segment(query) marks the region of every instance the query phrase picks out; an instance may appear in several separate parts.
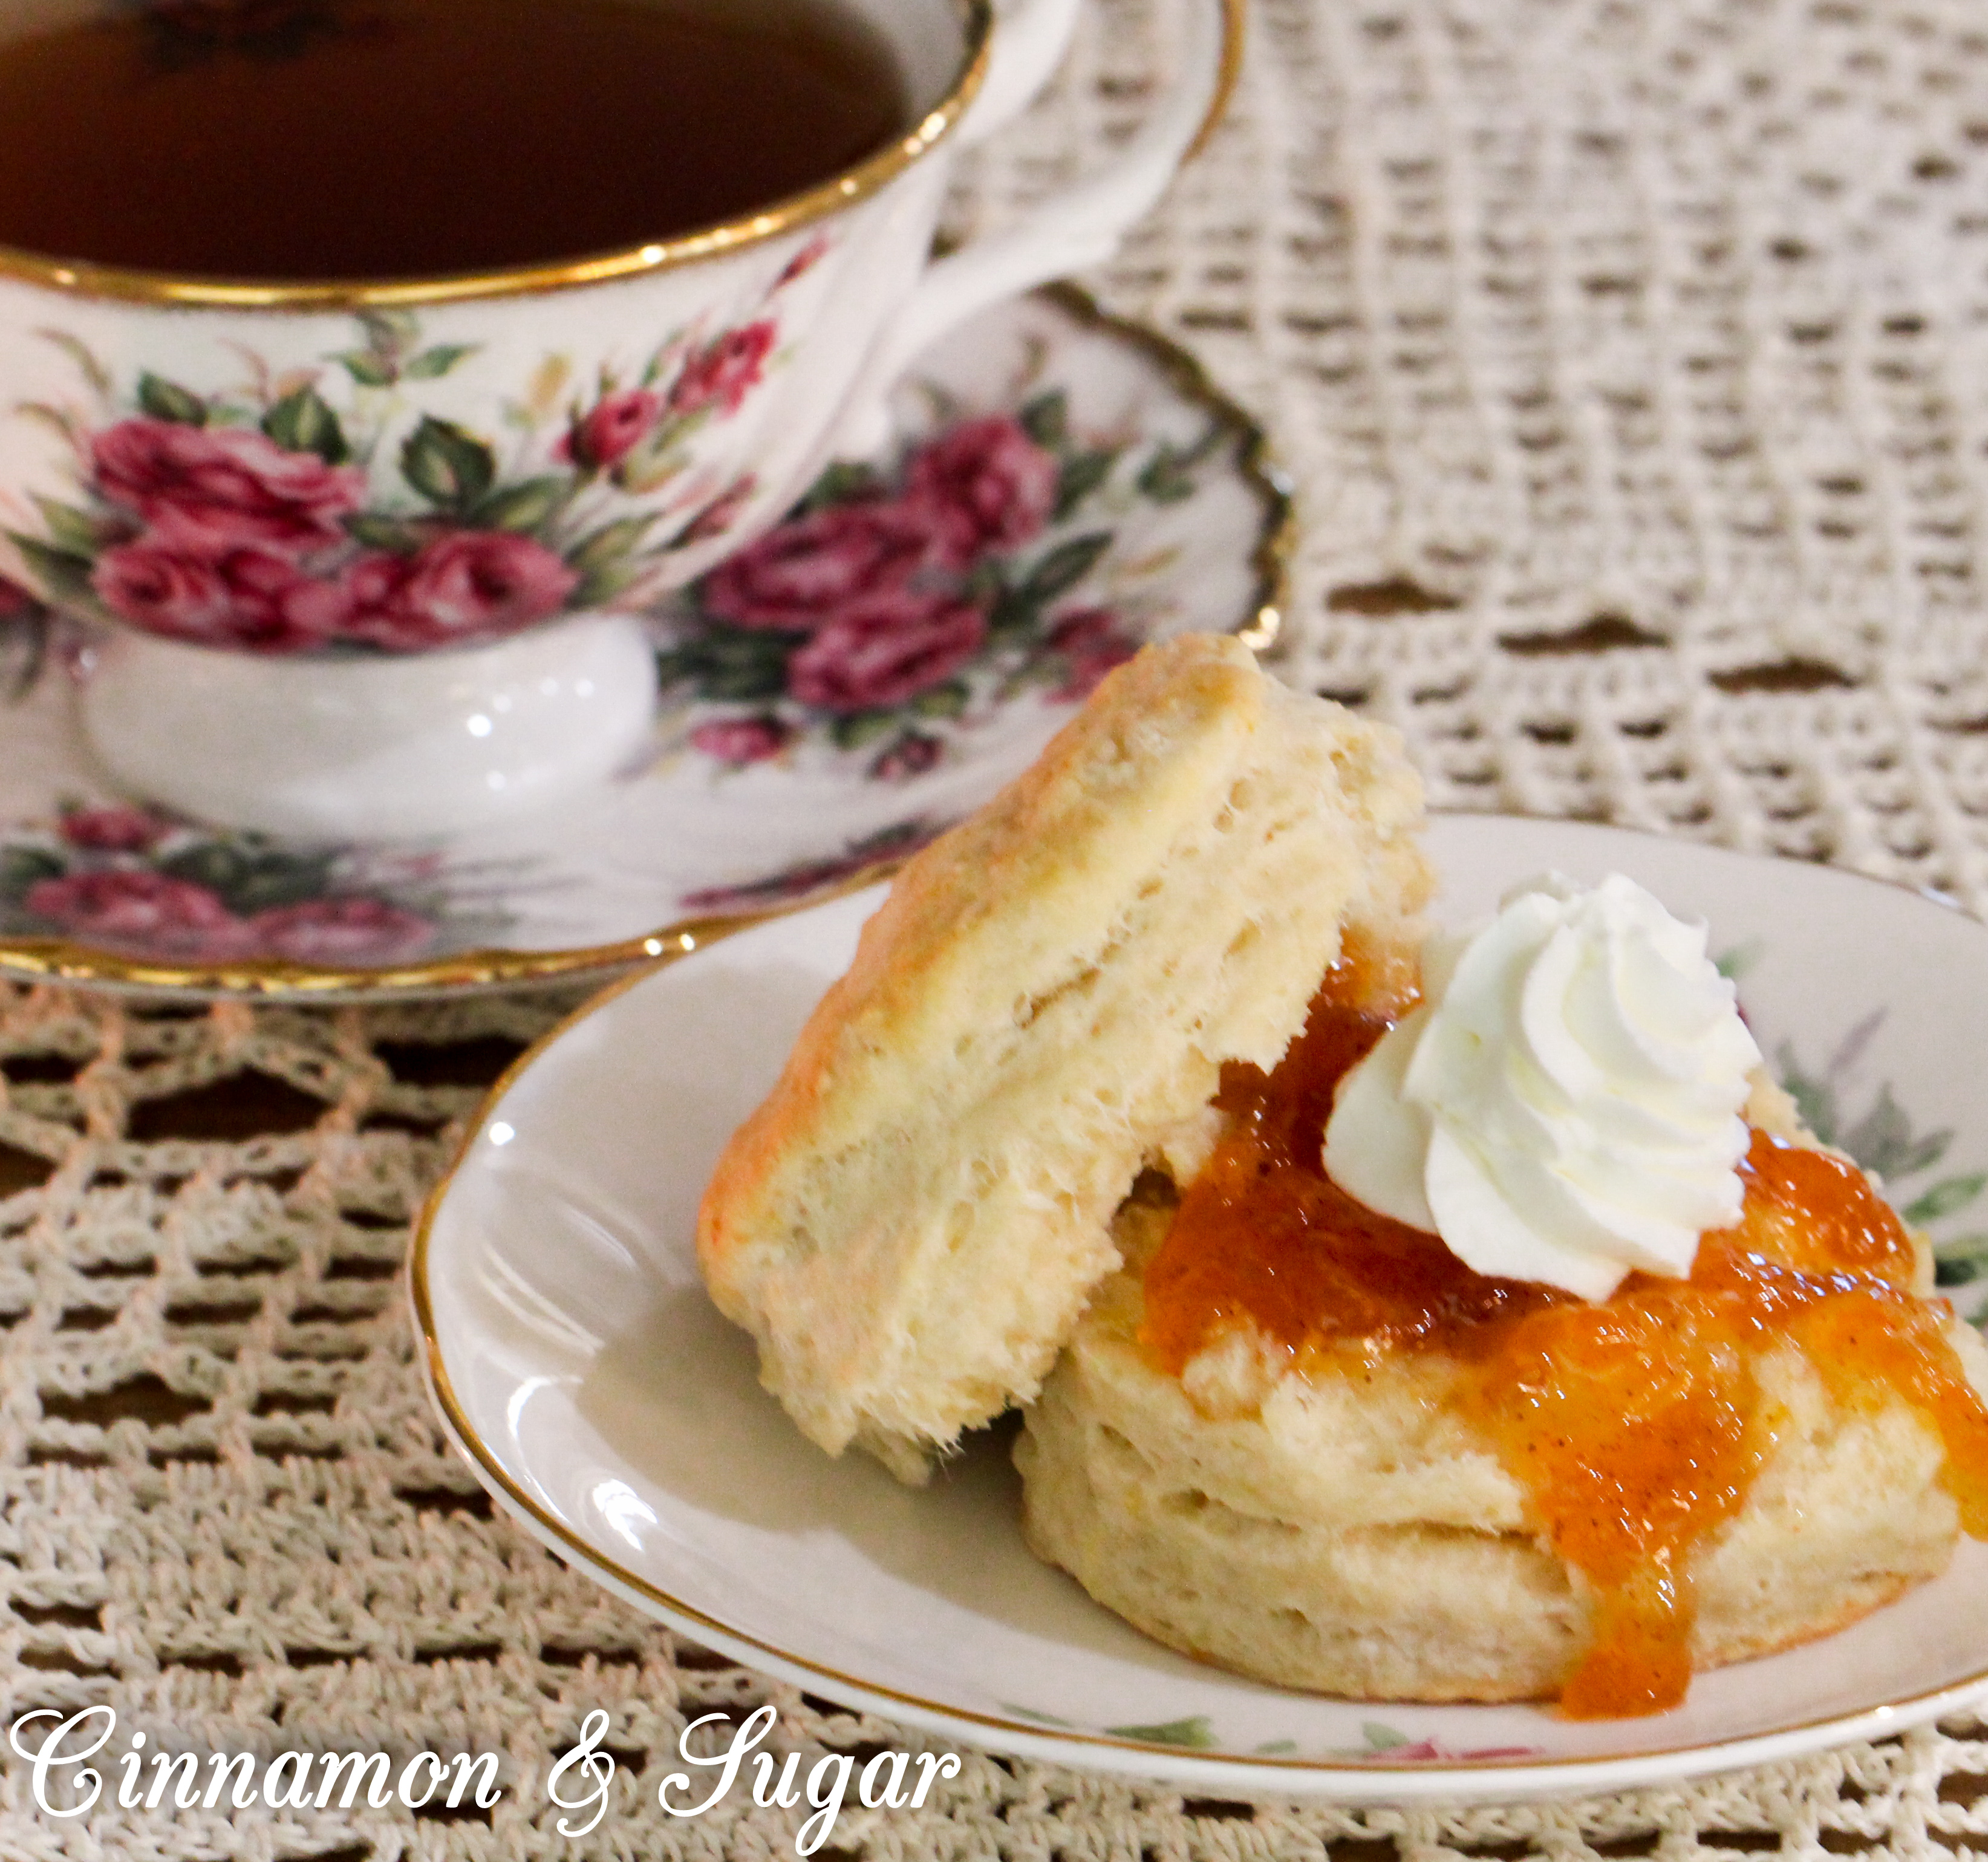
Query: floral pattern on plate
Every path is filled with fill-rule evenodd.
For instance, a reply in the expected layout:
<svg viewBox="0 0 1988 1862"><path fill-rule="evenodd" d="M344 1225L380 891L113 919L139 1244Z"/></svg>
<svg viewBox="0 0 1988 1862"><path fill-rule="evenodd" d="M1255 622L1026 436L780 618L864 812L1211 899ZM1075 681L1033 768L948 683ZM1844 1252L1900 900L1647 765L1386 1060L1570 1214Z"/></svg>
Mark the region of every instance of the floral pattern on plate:
<svg viewBox="0 0 1988 1862"><path fill-rule="evenodd" d="M1028 764L1105 670L1148 640L1189 628L1270 630L1288 508L1252 425L1170 346L1060 289L1006 304L935 348L891 404L897 443L880 459L832 464L781 527L651 613L660 664L669 680L648 756L600 789L526 820L421 843L332 848L225 834L180 821L147 852L77 849L62 832L68 813L120 806L79 740L69 687L90 664L89 641L25 587L0 584L0 843L19 877L0 904L0 970L116 980L141 962L147 986L311 994L458 987L614 965L657 951L688 921L781 909L898 857L968 813ZM691 400L713 410L779 357L700 335L683 358L665 345L642 370L576 387L570 373L532 391L512 452L475 453L420 417L404 417L387 463L411 466L434 494L359 517L316 501L367 440L348 407L445 382L455 363L405 322L374 317L326 369L343 386L272 382L228 411L181 404L171 384L152 383L137 439L199 450L225 438L225 470L198 501L174 481L154 523L137 502L76 503L46 527L67 574L86 583L132 529L242 541L316 573L317 539L333 560L360 566L400 542L407 575L471 512L526 519L535 482L558 508L542 529L476 530L485 548L530 543L639 600L642 550L624 509L677 444L670 434ZM418 953L342 903L341 935L272 942L240 928L278 905L228 890L233 862L287 874L284 907L367 897L431 927ZM282 497L239 465L300 452ZM29 893L103 868L137 877ZM164 880L203 887L220 901L223 920ZM336 406L334 443L309 394ZM710 506L683 488L688 523Z"/></svg>
<svg viewBox="0 0 1988 1862"><path fill-rule="evenodd" d="M1984 1294L1988 1294L1988 1233L1981 1232L1976 1204L1988 1181L1988 1171L1942 1169L1956 1134L1951 1127L1919 1130L1886 1079L1876 1085L1862 1111L1852 1110L1848 1096L1860 1086L1859 1064L1886 1017L1881 1008L1854 1026L1817 1072L1804 1066L1791 1043L1781 1043L1774 1058L1774 1070L1808 1125L1824 1142L1839 1147L1883 1181L1887 1197L1909 1225L1928 1234L1933 1245L1937 1283L1959 1309L1980 1324L1984 1318Z"/></svg>
<svg viewBox="0 0 1988 1862"><path fill-rule="evenodd" d="M474 910L431 859L384 862L352 849L299 847L247 834L215 833L144 808L72 804L44 830L12 826L0 840L0 934L69 938L148 960L264 961L315 965L398 965L421 959L444 938L479 943L501 934L509 921L501 909Z"/></svg>
<svg viewBox="0 0 1988 1862"><path fill-rule="evenodd" d="M507 433L479 432L422 408L424 387L450 376L476 346L424 343L413 313L369 309L356 317L353 343L312 368L280 371L244 349L242 380L227 390L202 393L148 370L124 383L77 336L44 332L73 361L89 391L86 405L38 403L19 410L59 434L73 455L76 501L37 498L41 529L7 535L49 599L72 611L205 647L282 656L322 651L408 653L499 638L563 613L641 607L656 598L654 570L671 553L724 536L756 488L750 474L721 485L698 466L694 442L701 428L736 414L779 357L777 297L824 249L818 240L795 257L753 314L722 329L694 325L671 332L625 377L604 364L590 381L570 355L547 353L506 409Z"/></svg>
<svg viewBox="0 0 1988 1862"><path fill-rule="evenodd" d="M1509 1761L1535 1756L1543 1749L1537 1745L1516 1745L1456 1749L1428 1738L1414 1739L1385 1722L1371 1720L1361 1722L1362 1743L1301 1754L1297 1741L1284 1738L1259 1742L1250 1749L1253 1756L1280 1759L1311 1758L1338 1764L1384 1762L1391 1766L1419 1763L1438 1765ZM1076 1732L1089 1730L1104 1737L1197 1752L1217 1749L1222 1743L1208 1715L1195 1715L1157 1724L1128 1724L1090 1729L1026 1707L1003 1702L1004 1710L1033 1723Z"/></svg>
<svg viewBox="0 0 1988 1862"><path fill-rule="evenodd" d="M692 749L732 767L777 757L810 736L860 756L871 779L891 782L925 772L991 713L1033 687L1055 704L1078 704L1108 671L1135 654L1144 635L1123 602L1102 599L1087 586L1115 547L1117 513L1192 498L1198 471L1225 437L1219 417L1189 445L1072 428L1068 390L1050 378L1012 413L972 414L935 390L933 428L884 468L833 465L786 522L744 548L698 583L670 625L673 644L661 657L664 685L686 688L700 705L687 740ZM1131 568L1127 583L1165 576L1175 565L1163 556Z"/></svg>

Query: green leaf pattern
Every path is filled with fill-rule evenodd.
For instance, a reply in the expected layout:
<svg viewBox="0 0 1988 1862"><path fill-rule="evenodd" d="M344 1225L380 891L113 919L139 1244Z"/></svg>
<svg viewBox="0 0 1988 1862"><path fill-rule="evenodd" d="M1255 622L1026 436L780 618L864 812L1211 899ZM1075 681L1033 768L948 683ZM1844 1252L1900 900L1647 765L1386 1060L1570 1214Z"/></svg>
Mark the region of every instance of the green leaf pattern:
<svg viewBox="0 0 1988 1862"><path fill-rule="evenodd" d="M284 367L241 346L225 345L232 386L138 366L124 379L69 332L40 333L73 362L96 400L97 412L37 404L15 411L52 426L73 449L79 495L43 500L40 526L12 533L36 595L66 609L204 644L262 652L412 651L505 634L566 611L647 606L674 576L671 552L715 546L752 512L754 480L728 475L702 437L732 419L785 357L778 336L792 268L729 324L705 316L666 333L632 359L536 357L494 434L481 431L442 400L480 344L427 340L414 312L367 309L353 318L351 337L302 367Z"/></svg>
<svg viewBox="0 0 1988 1862"><path fill-rule="evenodd" d="M154 418L198 427L206 425L209 413L205 400L191 391L150 373L141 373L136 392L138 405L144 412Z"/></svg>
<svg viewBox="0 0 1988 1862"><path fill-rule="evenodd" d="M1220 1736L1207 1714L1193 1714L1160 1722L1083 1726L1036 1708L1002 1701L1001 1711L1036 1726L1224 1756L1242 1751L1261 1759L1283 1759L1337 1766L1382 1765L1398 1768L1405 1765L1459 1766L1489 1761L1512 1762L1539 1756L1543 1749L1537 1746L1455 1747L1404 1731L1391 1722L1371 1719L1359 1722L1359 1743L1308 1750L1292 1737L1274 1738L1247 1745Z"/></svg>
<svg viewBox="0 0 1988 1862"><path fill-rule="evenodd" d="M1775 1056L1776 1071L1804 1122L1825 1143L1834 1146L1877 1174L1905 1222L1929 1233L1933 1245L1937 1284L1948 1291L1988 1282L1988 1234L1980 1232L1977 1204L1988 1183L1988 1170L1960 1169L1931 1175L1946 1161L1955 1135L1949 1127L1919 1131L1888 1080L1880 1083L1861 1113L1851 1110L1845 1096L1861 1056L1883 1019L1882 1010L1855 1026L1825 1065L1816 1070L1804 1063L1790 1043L1782 1043ZM1980 1323L1988 1318L1985 1286L1961 1303ZM1972 1212L1977 1226L1956 1228L1953 1220Z"/></svg>
<svg viewBox="0 0 1988 1862"><path fill-rule="evenodd" d="M351 456L339 417L313 386L306 384L275 402L260 423L263 433L289 451L314 453L330 465L342 465Z"/></svg>
<svg viewBox="0 0 1988 1862"><path fill-rule="evenodd" d="M1118 1725L1104 1729L1113 1736L1129 1740L1202 1750L1215 1745L1215 1741L1209 1720L1205 1715L1195 1715L1159 1724Z"/></svg>
<svg viewBox="0 0 1988 1862"><path fill-rule="evenodd" d="M424 498L446 510L465 512L490 491L495 478L496 463L491 448L456 424L425 416L403 444L400 457L401 475Z"/></svg>

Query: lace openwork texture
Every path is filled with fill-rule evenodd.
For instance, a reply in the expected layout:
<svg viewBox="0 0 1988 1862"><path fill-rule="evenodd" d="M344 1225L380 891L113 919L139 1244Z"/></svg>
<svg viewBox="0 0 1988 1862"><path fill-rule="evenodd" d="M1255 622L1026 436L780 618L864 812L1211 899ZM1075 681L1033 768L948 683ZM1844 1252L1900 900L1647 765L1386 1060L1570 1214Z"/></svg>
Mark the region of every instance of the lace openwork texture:
<svg viewBox="0 0 1988 1862"><path fill-rule="evenodd" d="M687 1720L776 1702L783 1746L804 1752L933 1749L921 1735L771 1681L654 1625L565 1568L495 1513L443 1441L419 1387L401 1281L407 1223L494 1075L572 999L538 996L374 1010L141 1009L56 991L0 988L0 1717L106 1701L157 1745L220 1752L487 1750L503 1754L505 1801L485 1814L95 1812L81 1824L52 1825L32 1803L22 1766L0 1772L0 1857L116 1862L438 1858L767 1858L789 1855L796 1813L754 1810L744 1791L698 1821L671 1821L654 1802ZM1694 1786L1577 1803L1449 1813L1249 1806L973 1754L921 1811L844 1812L832 1853L880 1862L999 1857L1002 1862L1290 1862L1677 1857L1740 1849L1929 1856L1988 1844L1988 1729L1973 1721ZM615 1804L593 1837L572 1845L556 1835L542 1781L596 1706L613 1715Z"/></svg>
<svg viewBox="0 0 1988 1862"><path fill-rule="evenodd" d="M1983 501L1988 427L1988 15L1956 0L1254 0L1249 68L1226 126L1100 283L1107 302L1178 333L1268 426L1303 500L1287 674L1404 726L1441 806L1586 816L1822 859L1988 901L1988 657L1983 655ZM1153 71L1143 0L1112 0L1074 86L971 174L960 224L996 223L1138 113Z"/></svg>
<svg viewBox="0 0 1988 1862"><path fill-rule="evenodd" d="M1253 0L1254 42L1229 123L1097 286L1113 308L1159 323L1266 421L1303 501L1283 674L1402 725L1440 805L1582 815L1831 860L1988 902L1988 594L1982 512L1988 433L1988 13L1959 0ZM773 1684L655 1627L563 1568L494 1512L444 1445L418 1387L400 1279L408 1223L489 1080L565 1002L541 995L364 1012L135 1008L54 991L0 991L0 1714L110 1701L123 1724L223 1750L476 1749L506 1754L505 1803L485 1816L96 1813L83 1829L42 1819L17 1770L0 1774L0 1857L26 1858L769 1857L790 1854L792 1816L743 1803L673 1823L654 1801L685 1719L773 1699L796 1748L925 1747L921 1735ZM1988 1724L1972 1719L1708 1783L1588 1801L1450 1813L1249 1806L977 1756L919 1812L845 1812L834 1839L842 1856L1077 1862L1693 1857L1743 1850L1926 1857L1988 1849ZM1163 56L1143 0L1100 0L1057 91L965 169L955 224L995 225L1137 120ZM593 1837L569 1846L534 1786L595 1705L614 1714L617 1801Z"/></svg>

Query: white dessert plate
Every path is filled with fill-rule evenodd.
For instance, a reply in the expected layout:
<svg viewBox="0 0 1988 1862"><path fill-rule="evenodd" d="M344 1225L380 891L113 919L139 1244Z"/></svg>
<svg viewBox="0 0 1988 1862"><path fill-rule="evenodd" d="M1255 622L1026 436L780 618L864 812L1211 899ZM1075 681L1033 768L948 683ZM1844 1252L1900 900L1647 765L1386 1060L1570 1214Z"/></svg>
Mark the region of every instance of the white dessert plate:
<svg viewBox="0 0 1988 1862"><path fill-rule="evenodd" d="M773 1083L805 1012L847 961L876 890L755 927L639 978L566 1024L500 1085L420 1228L411 1287L433 1395L448 1430L496 1499L557 1553L642 1609L727 1654L821 1694L986 1748L1168 1780L1202 1793L1318 1796L1351 1801L1490 1800L1642 1785L1888 1733L1988 1696L1988 1547L1966 1541L1948 1574L1844 1632L1795 1651L1700 1676L1681 1708L1641 1721L1571 1722L1540 1707L1367 1705L1277 1689L1201 1665L1145 1639L1025 1549L1005 1434L990 1431L926 1491L907 1490L860 1454L832 1461L803 1438L757 1384L752 1346L712 1308L698 1282L692 1239L698 1195L724 1139ZM1988 1100L1978 1061L1988 1048L1988 927L1928 897L1838 872L1587 825L1453 816L1432 828L1446 918L1485 911L1512 883L1552 867L1586 880L1625 870L1680 914L1705 916L1764 1049L1819 1131L1885 1172L1891 1195L1935 1237L1949 1289L1966 1296L1987 1258Z"/></svg>
<svg viewBox="0 0 1988 1862"><path fill-rule="evenodd" d="M1059 286L999 306L939 342L894 394L895 443L874 462L830 465L786 523L651 618L664 689L651 742L616 778L516 822L417 843L324 845L228 831L133 806L110 788L83 745L70 688L88 651L0 580L0 975L52 977L167 993L313 998L428 994L610 969L659 955L720 921L766 916L877 871L979 804L1029 763L1107 668L1148 640L1189 630L1239 633L1259 647L1274 636L1290 508L1254 425L1175 346ZM904 522L949 525L947 563L905 580Z"/></svg>

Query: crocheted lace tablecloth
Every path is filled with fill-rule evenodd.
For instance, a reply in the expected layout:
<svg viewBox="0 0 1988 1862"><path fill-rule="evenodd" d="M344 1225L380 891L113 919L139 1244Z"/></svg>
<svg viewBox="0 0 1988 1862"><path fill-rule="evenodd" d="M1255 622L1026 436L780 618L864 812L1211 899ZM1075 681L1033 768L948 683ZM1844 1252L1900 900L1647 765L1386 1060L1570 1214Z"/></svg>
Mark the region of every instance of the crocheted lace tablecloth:
<svg viewBox="0 0 1988 1862"><path fill-rule="evenodd" d="M120 1755L133 1730L177 1752L387 1752L397 1773L418 1750L502 1755L502 1802L483 1814L408 1813L95 1810L73 1823L43 1815L20 1763L0 1774L0 1857L269 1859L792 1857L798 1810L757 1810L743 1784L702 1818L671 1820L656 1802L688 1720L775 1704L782 1746L811 1766L827 1751L944 1750L919 1734L762 1678L656 1625L558 1563L499 1514L445 1443L421 1391L401 1285L407 1223L496 1072L553 1019L556 999L510 998L387 1010L135 1009L56 991L0 991L0 1725L39 1708L116 1707ZM1586 1801L1455 1813L1253 1806L970 1752L920 1810L844 1811L827 1857L1145 1862L1196 1858L1432 1862L1439 1857L1610 1858L1767 1847L1916 1854L1988 1843L1988 1725L1971 1721L1699 1784ZM544 1780L595 1708L607 1710L617 1769L611 1808L589 1838L561 1838Z"/></svg>
<svg viewBox="0 0 1988 1862"><path fill-rule="evenodd" d="M1253 42L1227 123L1097 288L1184 341L1269 427L1303 500L1282 672L1401 725L1440 805L1594 816L1848 864L1988 903L1988 628L1981 510L1988 426L1988 8L1968 0L1253 0ZM783 1741L804 1752L924 1747L919 1735L770 1682L657 1627L559 1564L498 1516L443 1442L419 1391L399 1280L410 1219L489 1079L562 1005L529 996L373 1010L143 1009L49 991L0 996L0 1712L112 1702L122 1725L218 1751L485 1749L504 1754L505 1799L489 1813L99 1812L60 1824L36 1810L19 1766L0 1776L0 1862L32 1858L789 1856L796 1816L739 1802L680 1823L654 1804L687 1718L775 1702ZM1763 1770L1591 1801L1451 1813L1246 1806L976 1755L918 1811L845 1812L827 1854L1171 1862L1175 1858L1611 1857L1767 1850L1911 1856L1988 1848L1988 1723L1969 1719ZM953 215L960 231L999 225L1139 120L1166 41L1141 0L1096 0L1076 57L1049 100L965 168ZM568 1843L533 1784L596 1706L613 1714L616 1802L593 1836Z"/></svg>
<svg viewBox="0 0 1988 1862"><path fill-rule="evenodd" d="M1267 426L1299 488L1305 536L1294 565L1290 676L1399 723L1430 779L1435 805L1592 816L1850 864L1988 904L1988 684L1982 525L1988 427L1988 8L1960 0L1251 0L1253 44L1227 124L1100 282L1108 303L1178 334ZM970 177L962 224L1003 218L1138 114L1154 71L1141 0L1111 0L1069 86Z"/></svg>

